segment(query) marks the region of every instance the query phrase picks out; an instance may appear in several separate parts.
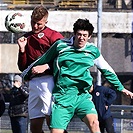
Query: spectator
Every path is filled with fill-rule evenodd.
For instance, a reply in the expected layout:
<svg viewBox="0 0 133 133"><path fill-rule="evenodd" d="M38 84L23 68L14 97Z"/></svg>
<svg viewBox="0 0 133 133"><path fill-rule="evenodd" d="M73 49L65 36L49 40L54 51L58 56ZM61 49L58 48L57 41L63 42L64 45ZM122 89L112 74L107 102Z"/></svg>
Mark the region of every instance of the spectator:
<svg viewBox="0 0 133 133"><path fill-rule="evenodd" d="M10 117L12 130L13 133L26 133L27 128L28 116L28 104L27 106L28 100L28 91L26 85L22 84L22 79L19 75L15 75L14 80L14 86L10 91L10 97L9 108L8 112Z"/></svg>
<svg viewBox="0 0 133 133"><path fill-rule="evenodd" d="M94 103L98 114L99 125L101 132L101 133L105 133L105 128L106 130L106 132L109 133L115 133L113 122L113 117L110 110L110 106L115 100L117 96L115 91L110 88L110 84L106 81L103 85L104 86L97 86L99 85L94 86L94 90L91 92L93 99L92 99Z"/></svg>

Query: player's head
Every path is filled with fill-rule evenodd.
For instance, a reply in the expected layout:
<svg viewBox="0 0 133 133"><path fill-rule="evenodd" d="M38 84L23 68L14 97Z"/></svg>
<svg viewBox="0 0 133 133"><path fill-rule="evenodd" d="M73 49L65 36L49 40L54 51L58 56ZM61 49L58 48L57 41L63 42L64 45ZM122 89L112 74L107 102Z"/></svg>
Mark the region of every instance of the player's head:
<svg viewBox="0 0 133 133"><path fill-rule="evenodd" d="M14 78L14 87L15 85L18 89L22 84L22 77L18 76L20 75L15 75Z"/></svg>
<svg viewBox="0 0 133 133"><path fill-rule="evenodd" d="M74 35L75 35L74 46L78 48L80 48L84 47L88 40L89 39L90 39L94 29L93 25L88 21L90 20L84 19L79 19L74 23L73 27Z"/></svg>
<svg viewBox="0 0 133 133"><path fill-rule="evenodd" d="M75 35L79 29L80 30L88 31L89 34L87 35L91 36L93 32L94 28L92 24L90 23L88 19L79 19L74 23L73 28L73 29Z"/></svg>
<svg viewBox="0 0 133 133"><path fill-rule="evenodd" d="M31 23L32 31L36 33L37 33L44 29L45 25L47 22L48 16L48 12L46 8L41 5L36 7L35 7L32 13L31 18Z"/></svg>

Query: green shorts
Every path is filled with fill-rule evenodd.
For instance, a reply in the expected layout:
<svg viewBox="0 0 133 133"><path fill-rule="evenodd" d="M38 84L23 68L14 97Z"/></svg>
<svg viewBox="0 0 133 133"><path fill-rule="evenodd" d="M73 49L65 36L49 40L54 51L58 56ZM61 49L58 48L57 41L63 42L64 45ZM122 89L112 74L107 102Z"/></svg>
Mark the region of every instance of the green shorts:
<svg viewBox="0 0 133 133"><path fill-rule="evenodd" d="M68 124L75 114L77 116L82 120L87 114L97 114L95 107L92 101L92 96L88 93L83 93L85 94L77 95L58 95L54 96L54 103L52 108L51 123L50 127L52 128L61 129L66 129Z"/></svg>

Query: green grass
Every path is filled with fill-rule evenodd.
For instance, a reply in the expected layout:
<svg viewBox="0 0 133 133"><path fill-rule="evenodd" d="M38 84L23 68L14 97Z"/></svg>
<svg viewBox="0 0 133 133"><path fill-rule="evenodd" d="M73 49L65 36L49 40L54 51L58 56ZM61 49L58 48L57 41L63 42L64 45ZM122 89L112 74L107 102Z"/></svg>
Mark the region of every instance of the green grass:
<svg viewBox="0 0 133 133"><path fill-rule="evenodd" d="M12 131L10 130L0 130L0 133L12 133Z"/></svg>

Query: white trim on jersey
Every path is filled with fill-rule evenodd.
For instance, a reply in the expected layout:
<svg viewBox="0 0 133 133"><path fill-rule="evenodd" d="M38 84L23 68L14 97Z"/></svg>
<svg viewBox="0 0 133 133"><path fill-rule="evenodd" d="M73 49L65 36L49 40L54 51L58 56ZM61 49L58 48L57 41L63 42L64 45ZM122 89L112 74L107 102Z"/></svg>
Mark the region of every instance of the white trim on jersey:
<svg viewBox="0 0 133 133"><path fill-rule="evenodd" d="M95 58L94 63L97 67L97 68L101 69L105 69L115 74L116 75L114 71L110 65L106 62L102 55L101 55L96 59Z"/></svg>

